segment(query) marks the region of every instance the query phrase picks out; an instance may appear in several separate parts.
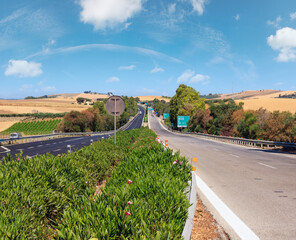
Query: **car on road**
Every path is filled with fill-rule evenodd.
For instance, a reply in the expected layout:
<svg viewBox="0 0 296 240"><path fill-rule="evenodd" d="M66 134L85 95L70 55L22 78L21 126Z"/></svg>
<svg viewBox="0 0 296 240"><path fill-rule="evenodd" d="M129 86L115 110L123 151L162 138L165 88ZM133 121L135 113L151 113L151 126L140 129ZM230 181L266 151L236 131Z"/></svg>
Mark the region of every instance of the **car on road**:
<svg viewBox="0 0 296 240"><path fill-rule="evenodd" d="M22 137L23 136L19 133L11 133L10 135L10 139L18 139Z"/></svg>

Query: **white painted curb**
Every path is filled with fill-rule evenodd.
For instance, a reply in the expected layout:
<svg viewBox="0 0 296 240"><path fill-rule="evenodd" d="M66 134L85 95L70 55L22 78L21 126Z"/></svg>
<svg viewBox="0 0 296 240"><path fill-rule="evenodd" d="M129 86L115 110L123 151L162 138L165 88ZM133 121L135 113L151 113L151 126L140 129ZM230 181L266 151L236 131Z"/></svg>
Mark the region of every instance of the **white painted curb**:
<svg viewBox="0 0 296 240"><path fill-rule="evenodd" d="M196 184L195 173L193 172L191 172L192 176L192 178L189 195L189 199L188 199L191 205L188 209L188 215L182 234L182 238L183 236L184 240L190 240L193 227L194 223L194 217L196 206L197 201L196 198L197 193L195 188Z"/></svg>
<svg viewBox="0 0 296 240"><path fill-rule="evenodd" d="M202 179L196 174L195 175L196 181L196 185L215 208L218 212L224 219L232 228L242 240L259 240L259 237L241 220L238 216L234 214L230 208L210 189Z"/></svg>

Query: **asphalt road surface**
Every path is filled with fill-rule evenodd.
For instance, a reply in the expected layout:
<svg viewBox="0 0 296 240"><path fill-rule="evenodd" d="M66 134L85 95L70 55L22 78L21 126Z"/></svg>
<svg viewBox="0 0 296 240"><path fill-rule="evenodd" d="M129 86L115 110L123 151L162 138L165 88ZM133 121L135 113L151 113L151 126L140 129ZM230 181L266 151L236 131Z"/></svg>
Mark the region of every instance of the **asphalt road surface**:
<svg viewBox="0 0 296 240"><path fill-rule="evenodd" d="M30 158L34 157L38 154L44 154L49 153L55 155L65 153L69 150L68 145L71 145L71 151L74 151L86 146L90 145L92 141L97 141L104 138L109 138L114 134L104 134L106 135L96 136L69 137L43 141L33 142L29 143L19 144L9 146L9 145L4 148L0 147L0 159L8 154L6 149L9 150L11 155L14 156L22 151L24 156L28 156ZM144 114L144 108L139 108L141 112L133 121L129 127L126 130L136 129L141 127Z"/></svg>
<svg viewBox="0 0 296 240"><path fill-rule="evenodd" d="M194 157L198 158L198 162L192 165L197 167L196 173L241 220L261 239L271 240L274 239L296 239L296 154L285 154L268 152L263 150L202 139L194 136L183 136L169 132L162 127L156 118L149 110L149 122L150 128L156 132L160 136L162 140L168 140L169 146L175 150L180 150L181 154L190 159ZM208 208L233 239L238 237L215 210L206 200L202 198Z"/></svg>

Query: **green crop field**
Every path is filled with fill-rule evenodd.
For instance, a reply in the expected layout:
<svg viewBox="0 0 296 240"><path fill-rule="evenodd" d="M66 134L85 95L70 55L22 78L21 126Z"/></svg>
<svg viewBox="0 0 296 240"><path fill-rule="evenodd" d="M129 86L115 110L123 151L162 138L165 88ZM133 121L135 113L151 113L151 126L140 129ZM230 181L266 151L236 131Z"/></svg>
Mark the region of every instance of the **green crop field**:
<svg viewBox="0 0 296 240"><path fill-rule="evenodd" d="M16 123L9 128L2 132L0 133L3 134L8 134L16 132L22 133L26 135L31 135L48 134L50 133L57 128L58 123L62 122L61 121L60 119L56 119L56 120L35 121L27 122L22 122Z"/></svg>
<svg viewBox="0 0 296 240"><path fill-rule="evenodd" d="M77 151L59 156L48 155L41 155L31 159L24 158L20 155L15 158L9 156L3 159L0 169L0 239L59 239L88 240L92 238L97 239L180 239L187 216L187 210L190 205L186 197L186 189L191 178L191 167L186 159L177 154L173 155L171 150L165 151L161 145L156 141L156 134L147 128L118 133L116 147L112 138L99 141Z"/></svg>

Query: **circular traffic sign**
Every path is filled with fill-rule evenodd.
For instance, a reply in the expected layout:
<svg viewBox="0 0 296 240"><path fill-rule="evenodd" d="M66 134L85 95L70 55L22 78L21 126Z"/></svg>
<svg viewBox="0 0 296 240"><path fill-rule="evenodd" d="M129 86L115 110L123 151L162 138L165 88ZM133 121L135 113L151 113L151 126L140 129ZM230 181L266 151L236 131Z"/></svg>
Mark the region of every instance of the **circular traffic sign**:
<svg viewBox="0 0 296 240"><path fill-rule="evenodd" d="M105 107L107 111L110 115L115 115L115 108L116 110L116 115L118 116L122 114L124 112L125 108L125 103L123 99L119 96L112 96L110 97L109 97L105 105Z"/></svg>

